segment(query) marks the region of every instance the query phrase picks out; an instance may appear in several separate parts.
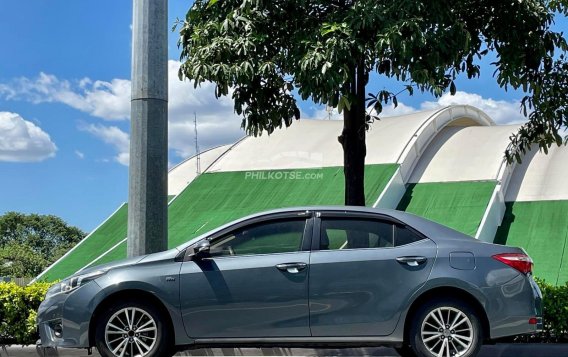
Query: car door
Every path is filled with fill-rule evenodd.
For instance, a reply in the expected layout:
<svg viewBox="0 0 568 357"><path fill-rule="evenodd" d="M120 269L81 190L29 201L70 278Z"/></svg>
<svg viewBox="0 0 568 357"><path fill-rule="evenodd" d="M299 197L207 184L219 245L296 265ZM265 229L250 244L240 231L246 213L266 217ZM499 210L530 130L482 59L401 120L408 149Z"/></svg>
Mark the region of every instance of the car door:
<svg viewBox="0 0 568 357"><path fill-rule="evenodd" d="M396 326L401 313L413 292L426 282L432 268L437 249L435 243L412 229L391 219L371 214L328 213L322 212L321 217L316 219L309 274L310 286L310 324L312 336L316 337L331 336L382 336L391 334Z"/></svg>
<svg viewBox="0 0 568 357"><path fill-rule="evenodd" d="M180 306L187 334L192 338L247 338L270 337L300 337L309 336L308 278L310 249L313 221L306 211L267 216L239 224L210 237L210 253L207 257L185 261L182 265L180 275Z"/></svg>

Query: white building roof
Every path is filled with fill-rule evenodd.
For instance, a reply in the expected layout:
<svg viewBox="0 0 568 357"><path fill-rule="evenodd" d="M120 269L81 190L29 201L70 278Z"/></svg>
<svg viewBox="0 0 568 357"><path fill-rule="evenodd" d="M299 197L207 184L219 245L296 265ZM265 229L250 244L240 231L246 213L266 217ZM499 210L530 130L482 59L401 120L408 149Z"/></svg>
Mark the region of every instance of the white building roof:
<svg viewBox="0 0 568 357"><path fill-rule="evenodd" d="M409 181L413 183L426 182L471 181L484 180L496 180L504 158L504 152L509 142L510 135L518 130L518 125L508 125L506 126L481 126L459 127L451 126L444 128L440 132L425 150L414 169Z"/></svg>
<svg viewBox="0 0 568 357"><path fill-rule="evenodd" d="M554 146L549 149L548 155L535 149L526 156L521 165L518 165L514 172L506 194L505 201L531 201L554 200L568 200L568 149L565 145L560 147Z"/></svg>

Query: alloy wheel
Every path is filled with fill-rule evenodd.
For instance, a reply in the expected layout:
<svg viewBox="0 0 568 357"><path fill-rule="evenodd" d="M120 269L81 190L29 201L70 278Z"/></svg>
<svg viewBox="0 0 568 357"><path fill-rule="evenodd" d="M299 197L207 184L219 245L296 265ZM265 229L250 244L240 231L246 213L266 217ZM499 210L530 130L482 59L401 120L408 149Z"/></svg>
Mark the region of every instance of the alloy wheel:
<svg viewBox="0 0 568 357"><path fill-rule="evenodd" d="M465 313L453 307L438 307L430 312L423 321L420 332L421 339L425 346L434 356L443 357L458 357L463 356L471 349L475 339L473 326L471 321Z"/></svg>
<svg viewBox="0 0 568 357"><path fill-rule="evenodd" d="M158 332L156 323L150 314L143 310L135 307L126 307L113 314L108 320L105 327L105 340L107 348L117 357L125 357L146 356L153 348L156 342Z"/></svg>

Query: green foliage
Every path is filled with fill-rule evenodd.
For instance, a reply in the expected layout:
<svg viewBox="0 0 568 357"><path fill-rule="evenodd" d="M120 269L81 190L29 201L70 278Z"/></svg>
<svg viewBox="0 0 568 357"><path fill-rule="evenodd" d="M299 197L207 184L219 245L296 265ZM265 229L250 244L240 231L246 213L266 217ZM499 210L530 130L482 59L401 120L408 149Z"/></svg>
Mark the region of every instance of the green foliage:
<svg viewBox="0 0 568 357"><path fill-rule="evenodd" d="M536 336L541 340L551 342L568 342L568 282L563 285L556 286L546 283L544 280L536 278L537 282L543 295L543 305L544 331L540 336Z"/></svg>
<svg viewBox="0 0 568 357"><path fill-rule="evenodd" d="M0 249L0 276L25 277L33 277L38 275L47 265L46 261L42 255L36 252L30 247L26 245L14 243L9 243Z"/></svg>
<svg viewBox="0 0 568 357"><path fill-rule="evenodd" d="M44 298L50 283L37 283L29 285L25 287L21 287L13 283L0 283L0 344L32 344L37 340L36 323L37 310L41 302Z"/></svg>
<svg viewBox="0 0 568 357"><path fill-rule="evenodd" d="M511 137L511 142L506 152L507 160L521 162L522 157L535 143L544 153L548 153L548 149L553 145L559 146L566 143L568 136L562 137L561 133L568 125L568 105L566 104L568 96L568 64L564 55L560 55L557 60L548 59L544 71L532 71L526 74L530 81L529 86L534 95L523 97L522 106L525 116L528 114L529 121L521 127L517 133Z"/></svg>
<svg viewBox="0 0 568 357"><path fill-rule="evenodd" d="M50 215L25 214L14 212L8 212L0 217L0 276L27 277L34 277L46 267L56 260L85 236L84 232L77 228L68 225L60 218Z"/></svg>

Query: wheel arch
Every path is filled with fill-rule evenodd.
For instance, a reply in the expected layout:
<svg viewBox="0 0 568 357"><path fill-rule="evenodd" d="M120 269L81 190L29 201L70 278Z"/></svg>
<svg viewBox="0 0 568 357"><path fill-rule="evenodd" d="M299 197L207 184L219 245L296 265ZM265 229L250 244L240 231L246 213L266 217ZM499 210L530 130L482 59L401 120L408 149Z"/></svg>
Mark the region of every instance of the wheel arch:
<svg viewBox="0 0 568 357"><path fill-rule="evenodd" d="M447 297L453 300L456 300L464 302L474 309L480 320L482 326L483 340L488 340L490 337L490 325L488 317L482 304L475 296L463 289L456 287L451 287L445 286L443 287L436 287L426 291L419 295L412 303L405 317L403 335L405 343L408 341L410 329L414 316L418 312L419 307L432 300Z"/></svg>
<svg viewBox="0 0 568 357"><path fill-rule="evenodd" d="M113 293L104 298L97 306L94 311L89 322L89 346L95 346L95 336L97 325L97 321L105 310L106 311L113 303L120 301L126 301L130 300L135 301L140 301L151 304L158 309L160 313L165 320L165 323L171 333L172 339L175 331L174 328L172 318L168 310L162 301L153 294L143 290L137 289L125 289Z"/></svg>

